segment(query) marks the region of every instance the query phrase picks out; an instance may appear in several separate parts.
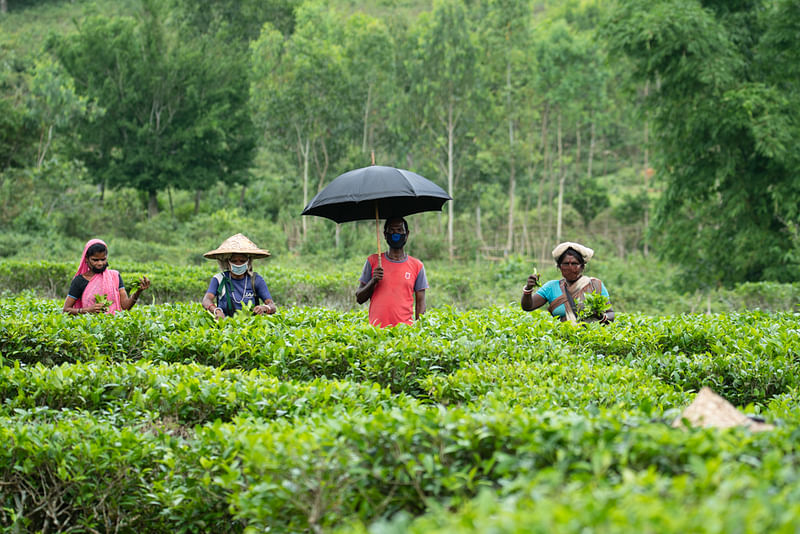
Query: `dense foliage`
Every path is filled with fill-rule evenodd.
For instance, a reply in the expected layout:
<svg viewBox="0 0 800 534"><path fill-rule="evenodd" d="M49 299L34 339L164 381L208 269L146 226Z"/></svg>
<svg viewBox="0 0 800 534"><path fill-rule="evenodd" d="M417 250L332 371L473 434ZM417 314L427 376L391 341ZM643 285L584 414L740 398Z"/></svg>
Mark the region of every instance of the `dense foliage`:
<svg viewBox="0 0 800 534"><path fill-rule="evenodd" d="M787 58L800 56L798 4L793 0L772 2L757 0L724 3L717 0L646 1L622 0L608 29L610 43L633 59L633 72L643 80L649 80L654 89L645 103L655 125L657 154L665 173L666 186L658 225L664 244L662 251L680 260L689 274L707 280L796 280L800 272L800 210L800 163L796 143L800 132L800 81L796 65Z"/></svg>
<svg viewBox="0 0 800 534"><path fill-rule="evenodd" d="M66 239L123 238L183 244L183 227L206 225L202 240L228 237L208 219L218 212L238 210L248 237L276 224L274 247L301 253L326 251L349 257L361 246L344 228L297 216L307 200L337 174L372 162L410 168L445 186L455 198L441 217L415 217L417 234L429 238L428 257L466 259L523 253L543 258L555 239L588 237L615 253L642 250L647 195L642 196L639 135L623 70L605 62L602 42L594 37L599 16L591 4L548 8L537 2L510 3L419 2L406 6L284 1L256 2L99 2L16 6L0 19L5 35L0 48L0 98L13 134L0 147L0 154L15 155L0 177L3 205L0 255L18 255L18 248ZM168 218L171 232L154 233L143 227ZM619 114L603 108L612 101ZM590 101L576 97L590 91ZM616 89L606 82L617 77Z"/></svg>
<svg viewBox="0 0 800 534"><path fill-rule="evenodd" d="M722 532L739 523L754 533L781 530L797 521L797 509L787 504L799 489L797 455L798 315L789 313L657 318L623 314L612 327L576 327L513 308L497 307L471 311L433 310L414 326L383 330L368 326L364 313L290 307L269 318L243 315L215 324L194 304L146 306L113 316L68 316L60 313L60 302L21 297L2 300L0 323L0 415L4 446L0 454L1 522L17 530L226 531L409 531L518 532L521 524L543 530L574 531L590 528ZM710 386L751 414L778 424L775 430L757 436L746 431L680 430L668 426L701 386Z"/></svg>
<svg viewBox="0 0 800 534"><path fill-rule="evenodd" d="M797 403L800 382L798 194L798 3L794 0L568 0L424 0L364 2L345 0L0 0L0 460L0 530L12 532L715 532L794 532L800 522L800 414ZM409 251L426 262L429 311L412 326L375 330L353 296L364 257L375 249L374 222L343 225L298 216L308 199L340 172L369 164L373 153L377 163L416 170L452 192L446 211L410 217ZM547 280L558 277L548 251L565 238L583 242L597 251L586 273L603 279L618 318L611 326L560 324L545 311L524 313L518 305L522 285L536 265ZM216 267L201 255L238 231L273 252L273 259L257 264L280 308L269 318L243 313L216 323L198 304ZM60 311L83 244L94 236L109 242L111 264L128 284L144 273L154 282L135 308L112 316L66 315ZM747 414L776 425L770 432L672 427L684 407L707 385ZM682 273L652 254L682 262Z"/></svg>
<svg viewBox="0 0 800 534"><path fill-rule="evenodd" d="M75 154L85 163L94 182L109 187L129 186L147 193L152 213L157 212L156 193L169 187L203 191L219 181L226 183L242 182L242 171L249 168L255 143L253 126L247 105L248 89L245 63L229 57L231 49L213 41L170 30L159 3L145 1L140 19L95 16L83 21L77 34L53 41L51 48L75 83L79 94L90 99L101 110L76 124Z"/></svg>
<svg viewBox="0 0 800 534"><path fill-rule="evenodd" d="M454 198L440 217L415 217L429 257L462 260L523 254L542 259L557 240L583 240L619 258L636 251L680 262L691 284L702 289L748 281L792 281L798 273L797 131L796 2L639 1L571 1L563 3L447 0L376 4L283 0L208 3L88 0L75 2L17 2L0 19L4 34L0 44L0 205L0 256L17 255L19 247L98 236L183 244L183 227L205 225L204 239L220 241L227 236L207 220L220 211L240 210L245 234L268 233L280 248L299 253L360 254L361 242L333 223L298 217L305 203L337 174L372 162L411 168L445 186ZM156 236L140 226L167 209L172 232Z"/></svg>

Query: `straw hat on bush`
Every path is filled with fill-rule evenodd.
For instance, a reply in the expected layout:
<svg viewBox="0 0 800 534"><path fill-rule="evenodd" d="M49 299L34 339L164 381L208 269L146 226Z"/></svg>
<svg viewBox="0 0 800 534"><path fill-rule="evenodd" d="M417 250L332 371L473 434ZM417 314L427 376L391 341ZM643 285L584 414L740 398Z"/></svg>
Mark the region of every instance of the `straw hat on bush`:
<svg viewBox="0 0 800 534"><path fill-rule="evenodd" d="M204 257L211 259L221 260L233 254L243 254L247 255L253 259L264 258L271 256L269 251L257 247L252 241L242 234L239 233L228 238L216 249L205 253Z"/></svg>
<svg viewBox="0 0 800 534"><path fill-rule="evenodd" d="M695 427L705 427L728 428L736 426L744 426L755 432L774 429L773 425L754 420L740 412L730 403L707 387L703 387L697 395L695 399L671 425L675 428L684 428L684 419Z"/></svg>

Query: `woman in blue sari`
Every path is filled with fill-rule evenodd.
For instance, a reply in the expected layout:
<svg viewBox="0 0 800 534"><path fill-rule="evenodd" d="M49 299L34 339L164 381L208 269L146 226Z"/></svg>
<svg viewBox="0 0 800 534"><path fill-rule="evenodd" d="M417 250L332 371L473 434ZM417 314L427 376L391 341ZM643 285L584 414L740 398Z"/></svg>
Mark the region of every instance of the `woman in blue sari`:
<svg viewBox="0 0 800 534"><path fill-rule="evenodd" d="M594 318L603 324L608 324L614 320L614 312L610 304L608 291L600 279L584 276L585 265L593 256L593 250L580 244L572 242L565 242L558 245L552 252L553 257L562 274L563 279L548 281L535 292L533 290L539 283L539 274L530 275L523 289L521 304L522 310L531 311L549 303L548 310L551 314L563 321L578 322L587 293L598 293L606 298L607 308L601 315Z"/></svg>

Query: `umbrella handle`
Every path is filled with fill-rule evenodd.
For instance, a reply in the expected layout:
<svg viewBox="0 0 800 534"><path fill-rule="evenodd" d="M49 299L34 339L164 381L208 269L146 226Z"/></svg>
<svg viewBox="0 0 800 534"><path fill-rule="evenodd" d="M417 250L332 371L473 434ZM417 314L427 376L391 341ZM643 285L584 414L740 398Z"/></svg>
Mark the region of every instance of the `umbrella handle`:
<svg viewBox="0 0 800 534"><path fill-rule="evenodd" d="M375 210L376 232L376 236L378 255L378 267L382 267L381 256L380 232L379 229L379 220L378 203L376 200L375 205Z"/></svg>

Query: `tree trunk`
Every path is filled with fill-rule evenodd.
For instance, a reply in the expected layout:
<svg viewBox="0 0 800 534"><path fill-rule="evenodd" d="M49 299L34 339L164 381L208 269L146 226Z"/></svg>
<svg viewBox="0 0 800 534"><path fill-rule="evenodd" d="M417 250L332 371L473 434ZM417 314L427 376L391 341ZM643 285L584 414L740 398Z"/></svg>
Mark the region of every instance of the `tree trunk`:
<svg viewBox="0 0 800 534"><path fill-rule="evenodd" d="M194 215L198 215L200 207L201 197L202 192L200 190L196 190L195 194L194 209Z"/></svg>
<svg viewBox="0 0 800 534"><path fill-rule="evenodd" d="M481 210L480 201L479 199L476 209L476 235L478 242L482 247L484 243L482 233Z"/></svg>
<svg viewBox="0 0 800 534"><path fill-rule="evenodd" d="M573 167L573 172L575 176L579 176L582 151L581 134L580 121L576 121L576 142L575 163ZM580 193L580 185L575 183L576 190Z"/></svg>
<svg viewBox="0 0 800 534"><path fill-rule="evenodd" d="M523 245L523 254L527 255L531 254L532 250L528 228L527 221L527 216L523 216L522 219ZM527 214L530 208L530 203L528 198L525 203L525 214Z"/></svg>
<svg viewBox="0 0 800 534"><path fill-rule="evenodd" d="M37 169L41 169L41 167L46 156L47 151L50 146L52 141L53 125L50 125L47 129L47 138L45 142L44 137L44 129L40 137L38 154L37 161Z"/></svg>
<svg viewBox="0 0 800 534"><path fill-rule="evenodd" d="M368 134L369 130L368 126L369 122L369 117L371 102L372 84L368 88L367 100L365 105L364 116L363 132L362 137L362 153L366 154L368 147Z"/></svg>
<svg viewBox="0 0 800 534"><path fill-rule="evenodd" d="M643 211L644 213L643 228L643 254L646 258L649 253L649 244L647 238L647 231L649 223L649 203L647 202L648 196L650 167L649 166L649 121L645 115L644 126L644 183L645 203ZM649 81L646 81L644 91L645 101L649 94Z"/></svg>
<svg viewBox="0 0 800 534"><path fill-rule="evenodd" d="M514 228L514 217L515 195L516 182L515 175L515 167L512 153L511 158L511 163L509 179L509 202L508 225L508 231L506 247L506 255L510 254L513 250Z"/></svg>
<svg viewBox="0 0 800 534"><path fill-rule="evenodd" d="M151 218L156 216L159 212L157 198L157 191L151 189L148 193L148 216Z"/></svg>
<svg viewBox="0 0 800 534"><path fill-rule="evenodd" d="M559 110L557 122L557 144L559 167L558 188L557 211L556 242L560 243L562 234L562 217L563 199L564 183L566 175L563 163L563 147L562 136L561 111Z"/></svg>
<svg viewBox="0 0 800 534"><path fill-rule="evenodd" d="M537 199L536 200L536 205L537 213L541 217L542 200L544 193L544 186L547 174L547 161L548 155L546 139L547 131L547 115L545 113L542 119L541 135L542 149L542 171L539 179Z"/></svg>
<svg viewBox="0 0 800 534"><path fill-rule="evenodd" d="M298 150L301 156L303 164L303 207L307 206L308 202L309 174L309 160L310 142L309 138L306 138L304 146L299 137L299 131L298 134ZM305 239L307 232L307 217L301 217L302 225L302 238Z"/></svg>
<svg viewBox="0 0 800 534"><path fill-rule="evenodd" d="M509 201L508 224L508 230L505 255L507 256L511 253L513 248L514 228L515 185L516 187L514 154L515 146L515 136L513 119L510 116L508 121L509 137L509 161L510 167L509 172ZM510 100L511 86L510 74L511 70L510 62L507 66L507 108L509 115L511 112L511 102Z"/></svg>
<svg viewBox="0 0 800 534"><path fill-rule="evenodd" d="M540 233L545 226L544 221L544 217L542 209L542 200L544 196L545 188L548 175L549 145L547 141L548 133L549 105L545 103L545 107L542 115L541 136L542 162L542 170L539 184L536 207L538 220L538 228ZM547 242L549 239L549 234L542 239L543 247L546 247ZM546 251L543 248L542 255Z"/></svg>
<svg viewBox="0 0 800 534"><path fill-rule="evenodd" d="M318 181L317 194L323 189L325 178L327 174L327 169L329 166L329 156L327 150L327 145L323 137L314 146L320 146L322 150L322 162L320 162L318 155L318 151L314 149L314 159L316 170L317 168Z"/></svg>
<svg viewBox="0 0 800 534"><path fill-rule="evenodd" d="M0 0L0 13L4 14L7 13L8 10L7 5L7 0Z"/></svg>
<svg viewBox="0 0 800 534"><path fill-rule="evenodd" d="M448 193L452 199L455 199L454 190L454 138L455 122L453 116L453 105L451 101L448 107L448 123L447 127L448 135L447 162ZM454 256L453 222L454 216L454 200L448 201L448 242L449 258L452 262Z"/></svg>
<svg viewBox="0 0 800 534"><path fill-rule="evenodd" d="M590 141L587 165L587 176L590 180L592 177L592 170L593 158L596 145L595 130L596 123L593 117L592 120L590 130Z"/></svg>
<svg viewBox="0 0 800 534"><path fill-rule="evenodd" d="M170 211L171 216L173 219L175 215L174 213L174 209L173 200L170 187L167 187L168 196Z"/></svg>

